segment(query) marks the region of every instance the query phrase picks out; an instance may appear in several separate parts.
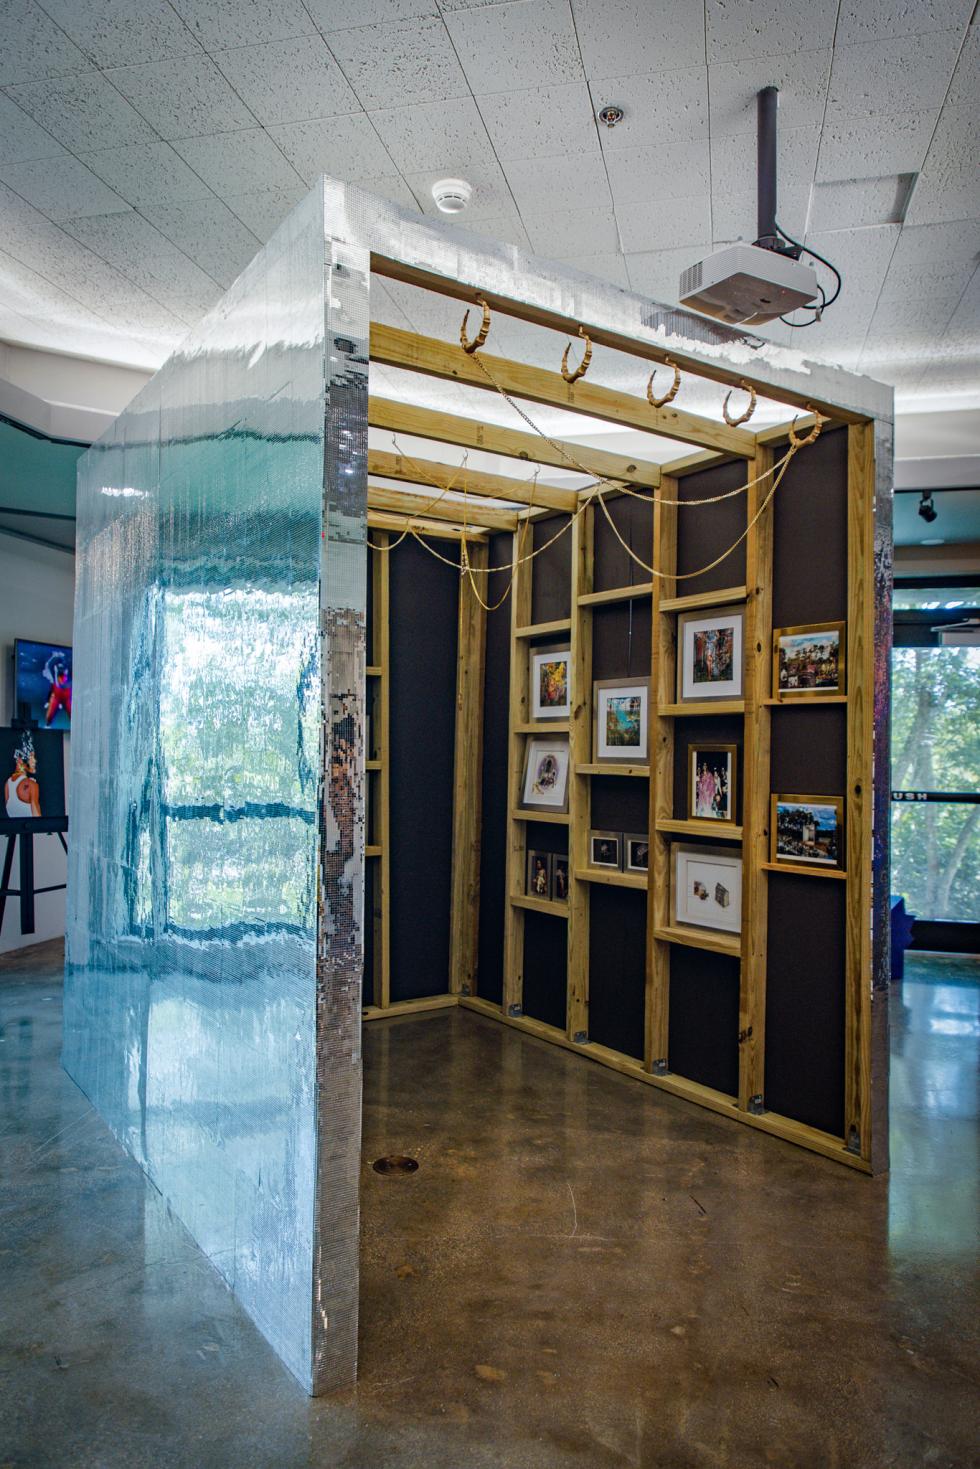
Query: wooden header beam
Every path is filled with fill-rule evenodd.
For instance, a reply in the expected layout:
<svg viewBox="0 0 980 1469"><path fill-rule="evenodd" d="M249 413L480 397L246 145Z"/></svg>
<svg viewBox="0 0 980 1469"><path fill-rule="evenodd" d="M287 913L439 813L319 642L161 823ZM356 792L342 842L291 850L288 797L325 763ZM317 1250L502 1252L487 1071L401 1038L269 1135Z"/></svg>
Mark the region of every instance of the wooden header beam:
<svg viewBox="0 0 980 1469"><path fill-rule="evenodd" d="M465 508L466 524L476 529L514 532L519 527L518 512L488 507L481 501L464 506L457 500L447 498L436 504L430 504L431 495L407 493L369 484L368 491L368 510L417 518L444 520L458 526L463 522Z"/></svg>
<svg viewBox="0 0 980 1469"><path fill-rule="evenodd" d="M389 531L399 534L410 528L425 536L459 542L463 535L463 527L422 517L398 515L369 509L367 517L368 528ZM474 544L481 544L487 541L486 531L467 528L466 533L467 541Z"/></svg>
<svg viewBox="0 0 980 1469"><path fill-rule="evenodd" d="M570 385L557 373L481 353L481 360L500 388L515 396L696 445L746 457L755 455L755 437L752 433L670 407L656 409L640 398L582 380ZM457 345L373 322L370 331L370 357L372 361L494 392L494 385L472 358Z"/></svg>
<svg viewBox="0 0 980 1469"><path fill-rule="evenodd" d="M514 503L573 513L578 507L578 492L548 486L525 479L472 470L463 471L456 466L368 449L368 473L399 481L432 486L438 489Z"/></svg>
<svg viewBox="0 0 980 1469"><path fill-rule="evenodd" d="M611 479L654 489L661 482L658 464L582 445L554 440L559 446L557 450L545 439L534 434L484 423L478 420L418 407L398 401L369 397L368 425L530 462L554 466L572 472L583 472L598 478Z"/></svg>

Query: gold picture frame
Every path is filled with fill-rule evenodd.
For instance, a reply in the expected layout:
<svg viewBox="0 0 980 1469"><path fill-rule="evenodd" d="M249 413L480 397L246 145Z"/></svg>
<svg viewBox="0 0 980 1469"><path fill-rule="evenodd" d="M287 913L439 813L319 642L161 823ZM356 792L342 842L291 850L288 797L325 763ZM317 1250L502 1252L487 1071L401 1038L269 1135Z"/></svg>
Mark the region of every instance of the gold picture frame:
<svg viewBox="0 0 980 1469"><path fill-rule="evenodd" d="M817 874L844 871L844 825L845 805L843 796L783 794L772 793L770 810L770 861L772 865L790 868L805 867ZM834 820L831 828L821 814L833 810Z"/></svg>
<svg viewBox="0 0 980 1469"><path fill-rule="evenodd" d="M687 757L688 784L687 819L710 821L720 827L736 825L738 744L695 741L688 744ZM725 816L712 816L703 814L704 800L699 797L698 788L699 782L695 769L698 753L727 756L727 805L729 814Z"/></svg>
<svg viewBox="0 0 980 1469"><path fill-rule="evenodd" d="M774 700L792 702L843 697L846 693L846 624L843 620L801 625L773 629L772 658L772 695ZM825 638L835 638L837 651L836 664L836 681L832 684L803 683L792 687L788 681L789 677L821 678L820 668L814 667L815 657L809 660L810 668L800 668L795 674L788 674L786 683L782 681L782 658L785 642L792 640L805 646L807 638L819 647L821 635Z"/></svg>

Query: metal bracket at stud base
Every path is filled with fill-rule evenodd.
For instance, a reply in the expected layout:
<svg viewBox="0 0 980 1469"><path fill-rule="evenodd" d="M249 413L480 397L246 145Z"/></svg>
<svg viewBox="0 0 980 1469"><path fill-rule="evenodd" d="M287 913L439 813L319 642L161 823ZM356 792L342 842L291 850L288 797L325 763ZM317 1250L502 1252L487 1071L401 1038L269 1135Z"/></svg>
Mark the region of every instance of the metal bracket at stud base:
<svg viewBox="0 0 980 1469"><path fill-rule="evenodd" d="M663 1076L668 1073L668 1063L666 1058L659 1058L654 1061L651 1069L653 1075Z"/></svg>
<svg viewBox="0 0 980 1469"><path fill-rule="evenodd" d="M747 1111L752 1115L758 1116L763 1114L765 1110L764 1100L762 1094L755 1094L748 1099L747 1107Z"/></svg>
<svg viewBox="0 0 980 1469"><path fill-rule="evenodd" d="M461 995L468 997L471 996L471 987L468 982L464 982L461 986L460 991Z"/></svg>
<svg viewBox="0 0 980 1469"><path fill-rule="evenodd" d="M578 1044L588 1044L589 1040L587 1032L583 1031L578 1031L573 1034L573 1043Z"/></svg>
<svg viewBox="0 0 980 1469"><path fill-rule="evenodd" d="M845 1150L857 1156L861 1156L861 1143L860 1134L857 1126L852 1125L849 1130L847 1141L845 1145Z"/></svg>
<svg viewBox="0 0 980 1469"><path fill-rule="evenodd" d="M512 1018L519 1018L523 1016L523 1008L521 1004L511 1004L508 1008L508 1016Z"/></svg>

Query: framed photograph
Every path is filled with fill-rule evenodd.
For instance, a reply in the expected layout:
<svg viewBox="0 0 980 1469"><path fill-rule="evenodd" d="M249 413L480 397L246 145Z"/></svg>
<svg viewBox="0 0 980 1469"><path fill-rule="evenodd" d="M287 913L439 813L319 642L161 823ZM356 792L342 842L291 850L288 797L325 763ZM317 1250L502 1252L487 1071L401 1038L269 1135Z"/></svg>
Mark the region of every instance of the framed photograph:
<svg viewBox="0 0 980 1469"><path fill-rule="evenodd" d="M552 900L561 903L568 903L570 882L569 873L569 857L559 854L554 854L552 858Z"/></svg>
<svg viewBox="0 0 980 1469"><path fill-rule="evenodd" d="M530 680L532 717L534 721L554 719L569 720L571 712L572 682L570 652L568 645L544 648L533 648L530 653Z"/></svg>
<svg viewBox="0 0 980 1469"><path fill-rule="evenodd" d="M2 817L9 820L31 820L63 817L66 813L64 758L64 736L60 730L4 728L0 728L0 779L3 796Z"/></svg>
<svg viewBox="0 0 980 1469"><path fill-rule="evenodd" d="M624 848L623 853L623 868L624 872L641 873L647 873L649 868L649 838L647 834L632 834L626 833L623 837Z"/></svg>
<svg viewBox="0 0 980 1469"><path fill-rule="evenodd" d="M673 845L672 921L676 924L739 933L741 929L742 860L728 849L678 844Z"/></svg>
<svg viewBox="0 0 980 1469"><path fill-rule="evenodd" d="M597 763L607 762L648 763L649 680L644 678L633 679L596 681L594 685L593 716L593 760Z"/></svg>
<svg viewBox="0 0 980 1469"><path fill-rule="evenodd" d="M773 794L771 798L770 841L770 858L771 862L836 869L843 868L843 851L844 802L842 797Z"/></svg>
<svg viewBox="0 0 980 1469"><path fill-rule="evenodd" d="M620 871L622 867L622 838L620 833L593 830L589 832L588 845L588 857L590 867L615 871Z"/></svg>
<svg viewBox="0 0 980 1469"><path fill-rule="evenodd" d="M567 811L569 760L569 739L533 737L527 740L522 788L522 806L527 809L539 809L562 812Z"/></svg>
<svg viewBox="0 0 980 1469"><path fill-rule="evenodd" d="M714 699L741 699L743 695L743 651L744 607L740 605L682 614L678 616L677 702L704 701Z"/></svg>
<svg viewBox="0 0 980 1469"><path fill-rule="evenodd" d="M527 850L527 861L526 892L528 896L544 900L550 900L552 879L552 853L533 850Z"/></svg>
<svg viewBox="0 0 980 1469"><path fill-rule="evenodd" d="M773 635L773 697L779 699L812 699L845 693L845 622L827 623L775 629Z"/></svg>
<svg viewBox="0 0 980 1469"><path fill-rule="evenodd" d="M722 824L735 824L736 792L737 746L733 744L709 744L693 743L688 745L688 819L717 821Z"/></svg>

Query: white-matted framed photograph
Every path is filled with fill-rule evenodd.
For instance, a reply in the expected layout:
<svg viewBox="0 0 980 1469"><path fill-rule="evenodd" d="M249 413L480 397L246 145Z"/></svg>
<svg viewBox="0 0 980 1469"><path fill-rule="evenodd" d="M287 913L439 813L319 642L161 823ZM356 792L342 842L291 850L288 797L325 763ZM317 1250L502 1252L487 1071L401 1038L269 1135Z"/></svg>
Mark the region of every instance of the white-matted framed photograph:
<svg viewBox="0 0 980 1469"><path fill-rule="evenodd" d="M673 879L671 895L671 911L673 924L713 929L736 934L741 932L742 858L732 854L731 849L679 844L673 844Z"/></svg>
<svg viewBox="0 0 980 1469"><path fill-rule="evenodd" d="M572 687L571 657L569 646L533 647L530 652L530 680L532 719L536 721L570 719L571 709Z"/></svg>
<svg viewBox="0 0 980 1469"><path fill-rule="evenodd" d="M715 699L741 699L743 695L743 653L744 605L731 606L683 614L678 616L677 683L677 702L698 702Z"/></svg>
<svg viewBox="0 0 980 1469"><path fill-rule="evenodd" d="M649 838L646 833L638 834L624 833L623 840L624 845L623 856L623 871L629 873L647 873L649 869Z"/></svg>
<svg viewBox="0 0 980 1469"><path fill-rule="evenodd" d="M615 832L593 830L589 832L588 847L589 867L614 871L620 871L622 867L622 840L621 833Z"/></svg>
<svg viewBox="0 0 980 1469"><path fill-rule="evenodd" d="M529 738L526 745L521 804L524 809L539 809L563 812L567 810L569 761L569 739L558 736L549 739L543 736Z"/></svg>
<svg viewBox="0 0 980 1469"><path fill-rule="evenodd" d="M648 760L649 680L644 678L596 681L594 685L593 720L593 759L595 763L616 762L646 764Z"/></svg>

